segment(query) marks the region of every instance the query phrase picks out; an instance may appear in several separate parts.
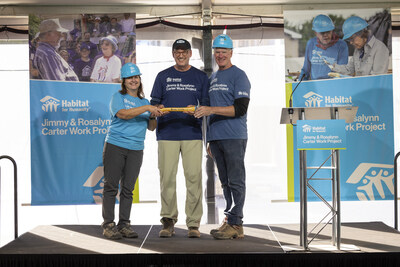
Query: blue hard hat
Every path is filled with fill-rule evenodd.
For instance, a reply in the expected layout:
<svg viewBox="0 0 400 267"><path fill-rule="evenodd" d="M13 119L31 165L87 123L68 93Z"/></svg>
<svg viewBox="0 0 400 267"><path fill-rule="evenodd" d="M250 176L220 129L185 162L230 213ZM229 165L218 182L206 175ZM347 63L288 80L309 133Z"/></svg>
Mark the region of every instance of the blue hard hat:
<svg viewBox="0 0 400 267"><path fill-rule="evenodd" d="M326 15L320 14L314 18L312 25L313 25L312 30L319 33L322 32L326 32L331 31L335 29L335 27L330 17Z"/></svg>
<svg viewBox="0 0 400 267"><path fill-rule="evenodd" d="M141 75L139 68L134 64L132 63L126 63L121 69L121 78L129 78L129 77Z"/></svg>
<svg viewBox="0 0 400 267"><path fill-rule="evenodd" d="M342 27L342 30L344 35L343 40L350 38L352 35L368 27L368 23L363 19L357 16L353 16L347 19L346 19Z"/></svg>
<svg viewBox="0 0 400 267"><path fill-rule="evenodd" d="M225 34L221 34L216 37L213 42L212 48L227 48L231 49L233 48L233 44L232 40L229 36Z"/></svg>

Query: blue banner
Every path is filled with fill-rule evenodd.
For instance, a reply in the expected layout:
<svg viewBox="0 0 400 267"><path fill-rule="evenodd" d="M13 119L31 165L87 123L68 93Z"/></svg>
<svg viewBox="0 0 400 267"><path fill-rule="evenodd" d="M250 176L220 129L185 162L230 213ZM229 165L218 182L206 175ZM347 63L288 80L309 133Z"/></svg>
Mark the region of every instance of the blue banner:
<svg viewBox="0 0 400 267"><path fill-rule="evenodd" d="M31 80L30 85L31 135L32 205L75 204L101 203L103 184L103 172L102 155L104 140L108 127L111 123L109 111L109 102L113 93L120 89L120 84L107 84L51 81Z"/></svg>
<svg viewBox="0 0 400 267"><path fill-rule="evenodd" d="M392 75L378 75L372 76L302 82L293 95L294 107L359 106L358 111L353 123L346 124L347 149L340 152L340 171L341 179L340 183L341 195L341 200L388 200L393 199L394 190L393 179L394 136L393 123L393 100ZM294 197L295 201L299 201L299 157L296 142L297 138L296 131L293 130ZM307 156L307 166L313 166L320 165L329 155L330 151L308 151ZM330 200L331 190L331 183L324 181L312 181L313 187L326 198ZM320 178L328 178L332 174L327 169L326 174L322 171L319 175ZM309 200L320 200L309 190ZM298 83L292 83L293 89ZM308 176L312 175L310 170Z"/></svg>
<svg viewBox="0 0 400 267"><path fill-rule="evenodd" d="M298 120L297 123L297 149L300 150L327 150L346 149L346 141L345 120Z"/></svg>

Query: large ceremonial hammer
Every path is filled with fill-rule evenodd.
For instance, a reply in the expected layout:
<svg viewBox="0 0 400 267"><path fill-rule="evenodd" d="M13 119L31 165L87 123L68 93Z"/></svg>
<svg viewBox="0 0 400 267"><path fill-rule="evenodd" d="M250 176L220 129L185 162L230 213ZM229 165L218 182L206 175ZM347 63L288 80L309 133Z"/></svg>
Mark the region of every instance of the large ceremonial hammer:
<svg viewBox="0 0 400 267"><path fill-rule="evenodd" d="M165 112L165 111L172 112L182 112L186 111L191 112L195 112L196 109L200 106L199 101L200 100L197 100L198 104L197 106L187 107L171 107L161 108L160 111Z"/></svg>

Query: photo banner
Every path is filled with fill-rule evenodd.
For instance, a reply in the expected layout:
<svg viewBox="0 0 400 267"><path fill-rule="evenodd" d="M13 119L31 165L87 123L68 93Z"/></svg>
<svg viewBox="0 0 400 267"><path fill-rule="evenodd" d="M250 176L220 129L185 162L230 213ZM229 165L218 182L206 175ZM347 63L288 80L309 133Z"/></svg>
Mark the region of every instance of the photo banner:
<svg viewBox="0 0 400 267"><path fill-rule="evenodd" d="M135 14L121 14L97 15L82 14L78 15L58 16L36 15L30 16L30 103L31 125L31 205L101 204L104 184L102 156L105 137L111 121L109 106L111 96L121 88L119 81L121 66L128 62L136 63L136 53ZM139 202L139 190L137 181L134 192L134 202Z"/></svg>
<svg viewBox="0 0 400 267"><path fill-rule="evenodd" d="M347 149L340 152L341 200L358 200L362 201L383 200L393 200L394 188L394 171L393 167L394 147L393 112L393 79L391 73L391 39L390 32L391 24L390 13L383 9L364 9L359 10L299 11L284 12L285 22L286 80L286 88L287 104L292 97L294 107L358 106L358 111L353 123L346 124ZM288 201L299 201L299 158L296 141L296 126L287 125L288 152ZM329 151L309 151L307 155L307 166L319 166L330 155ZM331 183L324 181L311 181L312 185L325 199L331 199ZM330 178L332 173L328 170L320 170L317 178ZM309 190L308 199L312 201L320 199ZM309 171L308 178L314 172Z"/></svg>

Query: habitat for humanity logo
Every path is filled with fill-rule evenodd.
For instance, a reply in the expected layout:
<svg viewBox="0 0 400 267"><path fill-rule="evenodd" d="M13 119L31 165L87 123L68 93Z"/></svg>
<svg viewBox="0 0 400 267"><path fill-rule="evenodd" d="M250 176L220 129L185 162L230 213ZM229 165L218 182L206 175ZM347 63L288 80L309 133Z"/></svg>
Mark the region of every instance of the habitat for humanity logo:
<svg viewBox="0 0 400 267"><path fill-rule="evenodd" d="M376 196L374 192L378 193L381 199L386 199L387 197L384 189L387 188L393 196L394 192L394 185L393 180L394 176L393 169L394 171L393 165L385 164L365 163L361 163L354 171L346 182L346 183L355 184L357 185L357 189L356 194L359 200L375 200Z"/></svg>
<svg viewBox="0 0 400 267"><path fill-rule="evenodd" d="M98 166L88 178L84 184L83 186L85 187L89 187L93 189L93 198L95 203L97 204L101 204L102 202L102 196L104 188L104 166Z"/></svg>
<svg viewBox="0 0 400 267"><path fill-rule="evenodd" d="M351 106L353 105L351 96L345 97L347 96L322 96L314 92L310 91L302 97L306 99L305 102L305 106L308 107L321 107L322 104L327 107L332 106L339 106L337 105L344 106Z"/></svg>
<svg viewBox="0 0 400 267"><path fill-rule="evenodd" d="M310 125L306 125L306 124L302 126L303 130L303 132L310 133L311 131L311 126Z"/></svg>
<svg viewBox="0 0 400 267"><path fill-rule="evenodd" d="M302 126L302 129L304 133L312 133L310 132L317 133L325 133L326 131L326 127L324 126L311 126L306 124Z"/></svg>
<svg viewBox="0 0 400 267"><path fill-rule="evenodd" d="M46 112L56 112L58 107L60 104L60 100L59 100L55 98L50 96L46 96L40 100L43 104L42 105L42 110Z"/></svg>
<svg viewBox="0 0 400 267"><path fill-rule="evenodd" d="M88 112L90 108L89 105L89 101L87 100L60 100L55 98L51 96L46 96L40 100L42 103L42 110L46 112L57 112L58 109L59 111L59 107L61 104L61 111L64 112Z"/></svg>
<svg viewBox="0 0 400 267"><path fill-rule="evenodd" d="M87 179L83 185L85 187L87 187L92 188L93 192L93 199L96 204L100 204L102 203L102 199L104 188L104 166L98 166ZM120 193L119 191L116 197L119 202L119 197Z"/></svg>
<svg viewBox="0 0 400 267"><path fill-rule="evenodd" d="M306 99L305 104L306 107L320 107L321 103L323 99L323 96L322 96L311 91L302 97Z"/></svg>

